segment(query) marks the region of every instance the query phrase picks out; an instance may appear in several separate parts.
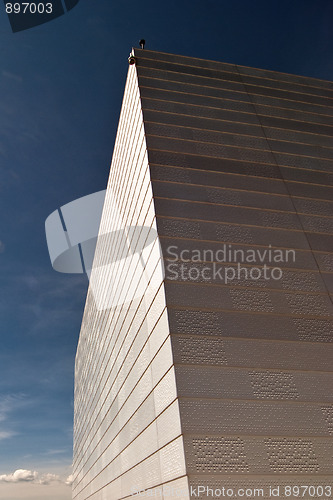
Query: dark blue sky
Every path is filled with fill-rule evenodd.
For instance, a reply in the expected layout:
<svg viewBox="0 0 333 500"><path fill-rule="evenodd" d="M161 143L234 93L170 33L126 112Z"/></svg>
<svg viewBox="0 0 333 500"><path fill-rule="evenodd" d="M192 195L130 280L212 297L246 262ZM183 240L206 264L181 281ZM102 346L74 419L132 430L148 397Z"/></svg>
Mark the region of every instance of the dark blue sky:
<svg viewBox="0 0 333 500"><path fill-rule="evenodd" d="M143 1L82 0L72 11L58 19L30 30L12 34L2 3L0 7L1 64L0 73L0 202L1 206L0 243L1 350L0 360L0 498L10 499L8 491L1 497L1 487L7 488L1 477L18 469L34 470L65 475L70 473L72 440L73 386L74 357L88 280L82 276L59 274L52 270L45 239L44 223L47 216L63 204L106 187L128 64L127 58L132 46L137 46L140 38L145 37L149 49L210 59L333 80L333 4L331 0L255 1L236 0L174 1L160 3L155 0ZM12 483L11 498L37 498L36 492L30 497ZM71 498L69 493L55 493L56 500Z"/></svg>

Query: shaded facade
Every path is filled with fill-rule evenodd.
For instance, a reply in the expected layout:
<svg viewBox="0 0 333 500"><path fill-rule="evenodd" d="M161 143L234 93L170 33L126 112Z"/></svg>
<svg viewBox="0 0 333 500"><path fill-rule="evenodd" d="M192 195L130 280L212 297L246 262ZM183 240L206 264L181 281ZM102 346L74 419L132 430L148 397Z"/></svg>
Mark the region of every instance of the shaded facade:
<svg viewBox="0 0 333 500"><path fill-rule="evenodd" d="M157 498L164 484L163 498L191 498L217 498L219 489L262 488L264 498L270 498L270 487L293 485L311 485L318 489L303 498L321 497L319 487L332 484L333 454L332 294L333 290L333 86L330 82L186 57L134 49L135 63L129 68L100 230L76 358L73 499L122 499L147 489L147 498L154 487ZM268 280L261 272L265 268L282 270ZM258 256L253 261L244 259L249 254Z"/></svg>

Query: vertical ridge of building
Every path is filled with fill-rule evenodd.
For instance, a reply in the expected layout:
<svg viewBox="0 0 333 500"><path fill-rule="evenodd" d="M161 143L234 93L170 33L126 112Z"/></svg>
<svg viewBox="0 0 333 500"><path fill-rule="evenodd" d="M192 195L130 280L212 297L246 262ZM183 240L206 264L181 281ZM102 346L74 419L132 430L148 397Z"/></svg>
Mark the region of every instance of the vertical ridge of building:
<svg viewBox="0 0 333 500"><path fill-rule="evenodd" d="M135 65L130 66L113 157L99 237L76 358L74 461L73 499L122 499L144 490L139 498L154 497L190 499L190 491L203 499L222 488L263 490L262 498L271 498L269 487L279 487L281 497L285 487L307 485L315 488L308 497L321 498L320 488L332 483L333 458L333 305L333 83L320 80L134 48ZM269 271L279 267L283 274L276 278L246 277L253 267L262 273L265 265ZM227 267L235 276L226 281L223 271ZM244 255L260 255L259 261L244 260ZM144 261L136 257L141 247Z"/></svg>
<svg viewBox="0 0 333 500"><path fill-rule="evenodd" d="M181 478L185 475L184 445L182 441L170 337L167 318L160 249L158 240L143 124L135 66L130 66L125 91L95 256L76 359L75 381L74 470L73 498L80 500L87 498L126 498L139 491ZM144 263L139 257L139 248L143 250ZM178 483L187 486L185 478Z"/></svg>

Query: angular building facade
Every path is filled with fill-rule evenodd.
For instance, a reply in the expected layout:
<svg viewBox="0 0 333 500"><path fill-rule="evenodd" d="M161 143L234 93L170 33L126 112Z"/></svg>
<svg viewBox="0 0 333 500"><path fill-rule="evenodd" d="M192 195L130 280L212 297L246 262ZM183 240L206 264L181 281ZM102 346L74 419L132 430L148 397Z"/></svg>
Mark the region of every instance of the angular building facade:
<svg viewBox="0 0 333 500"><path fill-rule="evenodd" d="M97 500L133 498L196 498L298 496L305 498L326 498L332 495L333 445L333 305L333 84L325 81L134 48L128 74L95 257L77 351L75 377L74 464L73 498Z"/></svg>

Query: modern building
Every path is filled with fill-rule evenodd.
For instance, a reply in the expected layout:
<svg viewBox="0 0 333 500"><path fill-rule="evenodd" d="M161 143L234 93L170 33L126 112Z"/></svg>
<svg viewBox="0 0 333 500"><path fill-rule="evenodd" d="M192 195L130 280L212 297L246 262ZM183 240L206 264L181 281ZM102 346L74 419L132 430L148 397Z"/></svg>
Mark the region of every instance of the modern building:
<svg viewBox="0 0 333 500"><path fill-rule="evenodd" d="M130 63L97 246L77 352L75 380L74 469L73 499L108 500L130 498L170 498L279 497L327 498L332 495L333 447L333 304L333 83L321 80L134 48Z"/></svg>

